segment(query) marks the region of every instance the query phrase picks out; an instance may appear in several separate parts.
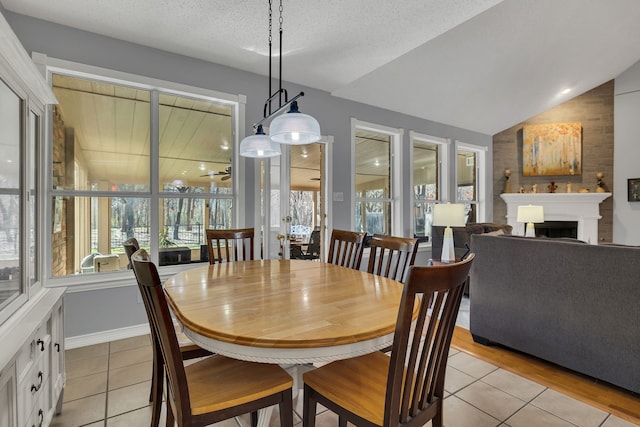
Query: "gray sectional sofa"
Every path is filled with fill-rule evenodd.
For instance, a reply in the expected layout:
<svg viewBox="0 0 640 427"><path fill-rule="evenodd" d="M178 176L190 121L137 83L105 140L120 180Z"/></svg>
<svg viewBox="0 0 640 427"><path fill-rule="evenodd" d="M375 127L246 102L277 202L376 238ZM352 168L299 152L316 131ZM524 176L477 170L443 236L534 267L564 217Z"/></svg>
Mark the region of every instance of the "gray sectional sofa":
<svg viewBox="0 0 640 427"><path fill-rule="evenodd" d="M591 245L575 240L565 239L527 238L515 236L492 236L480 234L471 236L471 247L476 256L471 270L470 331L476 341L485 344L497 343L540 358L640 394L640 247L627 247L611 245Z"/></svg>

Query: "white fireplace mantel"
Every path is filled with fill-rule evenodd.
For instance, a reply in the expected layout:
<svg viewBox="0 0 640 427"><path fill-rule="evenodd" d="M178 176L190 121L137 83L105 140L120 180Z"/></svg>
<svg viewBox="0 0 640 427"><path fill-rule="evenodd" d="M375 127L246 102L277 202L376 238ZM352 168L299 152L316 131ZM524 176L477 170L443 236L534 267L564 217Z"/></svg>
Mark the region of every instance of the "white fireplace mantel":
<svg viewBox="0 0 640 427"><path fill-rule="evenodd" d="M500 196L507 204L507 223L512 226L514 235L524 235L524 224L516 221L518 206L527 205L544 206L544 221L577 221L577 238L592 244L598 244L598 221L601 217L599 210L599 205L602 201L611 196L611 193L504 193Z"/></svg>

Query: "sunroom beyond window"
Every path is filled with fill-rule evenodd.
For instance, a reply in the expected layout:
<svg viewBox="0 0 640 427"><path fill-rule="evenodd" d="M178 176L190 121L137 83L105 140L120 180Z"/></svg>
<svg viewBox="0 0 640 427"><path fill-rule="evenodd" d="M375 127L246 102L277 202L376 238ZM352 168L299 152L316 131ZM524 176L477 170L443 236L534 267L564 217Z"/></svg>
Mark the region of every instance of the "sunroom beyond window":
<svg viewBox="0 0 640 427"><path fill-rule="evenodd" d="M52 223L52 277L127 269L127 263L122 243L130 237L135 237L143 248L157 250L160 265L201 261L201 251L206 241L205 228L231 228L233 215L232 162L234 145L233 132L233 104L161 93L155 96L151 90L53 74L53 90L61 103L54 108L53 129L52 201L54 216ZM153 116L155 112L159 138L152 137Z"/></svg>

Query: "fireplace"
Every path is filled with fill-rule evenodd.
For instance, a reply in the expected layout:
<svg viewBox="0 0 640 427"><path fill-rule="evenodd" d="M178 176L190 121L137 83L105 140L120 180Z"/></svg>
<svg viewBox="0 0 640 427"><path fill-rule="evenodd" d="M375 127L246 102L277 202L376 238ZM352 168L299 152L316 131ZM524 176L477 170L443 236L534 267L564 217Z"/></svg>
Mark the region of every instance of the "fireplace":
<svg viewBox="0 0 640 427"><path fill-rule="evenodd" d="M543 236L553 238L569 237L570 238L577 238L578 222L576 221L544 221L546 222L534 224L536 236Z"/></svg>
<svg viewBox="0 0 640 427"><path fill-rule="evenodd" d="M548 236L552 237L573 237L592 244L598 244L598 221L601 217L599 211L599 205L602 201L611 196L611 193L599 193L510 193L500 194L507 205L507 212L506 219L508 224L512 226L514 235L524 235L524 224L517 222L517 207L523 205L534 205L543 206L545 223L536 224L536 230L548 223L557 223L576 222L575 236ZM546 227L546 232L553 233L550 229L556 225ZM562 228L559 223L557 228Z"/></svg>

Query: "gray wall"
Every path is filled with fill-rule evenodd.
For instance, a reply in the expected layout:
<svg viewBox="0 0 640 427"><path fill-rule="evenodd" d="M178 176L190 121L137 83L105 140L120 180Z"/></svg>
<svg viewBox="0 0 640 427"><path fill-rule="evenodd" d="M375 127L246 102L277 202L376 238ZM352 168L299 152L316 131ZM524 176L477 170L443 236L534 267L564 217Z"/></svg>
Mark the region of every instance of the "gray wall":
<svg viewBox="0 0 640 427"><path fill-rule="evenodd" d="M640 145L639 141L640 129L640 63L639 61L615 79L615 87L614 108L615 112L614 123L615 146L614 155L614 196L613 241L621 244L640 245L640 202L627 202L627 178L640 178Z"/></svg>
<svg viewBox="0 0 640 427"><path fill-rule="evenodd" d="M118 40L9 12L2 12L28 52L40 52L50 57L233 94L247 95L245 133L252 134L251 124L261 116L268 85L266 77ZM301 110L312 115L319 121L323 134L334 136L333 169L333 192L344 192L344 202L334 202L331 214L334 228L350 228L351 175L350 119L354 117L364 121L405 130L402 157L406 160L409 156L409 130L491 148L492 140L490 136L334 97L325 92L285 83L284 87L292 94L304 89L306 95L301 101ZM144 322L144 313L140 305L131 301L133 293L125 288L110 289L69 294L66 301L67 337L82 335ZM246 173L248 185L246 193L246 225L253 224L253 190L250 186L253 181L252 161L248 159ZM403 209L403 235L409 235L411 220L410 197L405 197ZM409 183L411 167L402 167L402 188L410 195ZM488 149L487 157L486 178L488 183L492 182L492 153ZM492 219L492 194L487 194L487 221ZM449 158L455 159L453 144ZM488 184L488 191L492 192L492 186ZM450 180L454 178L452 169ZM286 78L286 60L284 70Z"/></svg>

